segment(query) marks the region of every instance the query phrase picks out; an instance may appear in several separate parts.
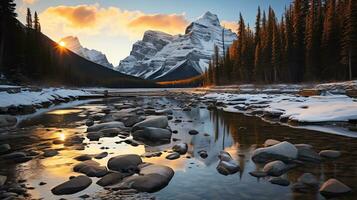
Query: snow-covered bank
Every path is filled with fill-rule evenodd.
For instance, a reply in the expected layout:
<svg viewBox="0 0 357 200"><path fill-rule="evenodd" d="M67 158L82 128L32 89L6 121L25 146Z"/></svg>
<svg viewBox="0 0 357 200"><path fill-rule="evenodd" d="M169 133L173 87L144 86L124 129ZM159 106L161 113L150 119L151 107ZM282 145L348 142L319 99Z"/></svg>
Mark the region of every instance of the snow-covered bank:
<svg viewBox="0 0 357 200"><path fill-rule="evenodd" d="M53 104L57 104L62 102L66 102L77 99L80 97L93 95L91 92L78 89L52 88L42 88L14 87L10 87L10 89L4 90L0 92L0 107L1 113L12 114L28 114L32 113L36 111L36 109L49 107Z"/></svg>
<svg viewBox="0 0 357 200"><path fill-rule="evenodd" d="M352 125L353 121L357 120L357 100L344 95L332 95L328 93L326 96L319 96L303 97L291 94L243 94L221 93L208 93L201 98L208 101L216 101L217 108L222 108L224 111L231 112L241 113L249 115L255 115L267 119L271 119L291 125L292 124L300 126L308 125L307 128L313 124L316 131L316 124L324 125L328 124L333 126L331 128L323 127L321 131L334 133L338 132L336 129L338 123L344 123L348 126L353 126L352 129L356 129L356 125ZM341 127L341 134L350 136L357 137L357 132L347 130L351 134L346 134L346 126Z"/></svg>

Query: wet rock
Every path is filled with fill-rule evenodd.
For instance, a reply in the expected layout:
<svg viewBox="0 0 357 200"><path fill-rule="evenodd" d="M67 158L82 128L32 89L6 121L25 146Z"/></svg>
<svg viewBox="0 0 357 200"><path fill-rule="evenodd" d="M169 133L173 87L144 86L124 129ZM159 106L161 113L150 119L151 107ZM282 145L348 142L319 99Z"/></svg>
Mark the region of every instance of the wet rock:
<svg viewBox="0 0 357 200"><path fill-rule="evenodd" d="M87 121L86 119L85 125L89 127L94 125L94 121L92 119L88 119Z"/></svg>
<svg viewBox="0 0 357 200"><path fill-rule="evenodd" d="M136 189L137 191L144 192L155 192L160 190L166 186L168 185L174 174L174 171L170 168L165 166L159 165L150 165L150 164L140 169L140 176L132 176L127 178L123 180L121 187L128 188Z"/></svg>
<svg viewBox="0 0 357 200"><path fill-rule="evenodd" d="M137 155L133 154L127 154L125 155L121 155L114 157L110 158L108 162L108 167L110 170L119 171L117 172L127 173L136 172L138 169L138 165L142 163L142 159Z"/></svg>
<svg viewBox="0 0 357 200"><path fill-rule="evenodd" d="M191 108L190 107L187 107L183 108L183 111L191 111Z"/></svg>
<svg viewBox="0 0 357 200"><path fill-rule="evenodd" d="M164 109L160 110L157 110L155 113L158 115L172 115L173 113L174 112L170 109Z"/></svg>
<svg viewBox="0 0 357 200"><path fill-rule="evenodd" d="M216 168L219 173L224 175L228 175L233 174L239 171L240 169L239 165L238 164L235 160L233 160L231 156L228 152L222 151L221 151L218 157L219 157L220 161L217 166Z"/></svg>
<svg viewBox="0 0 357 200"><path fill-rule="evenodd" d="M48 150L45 150L43 156L46 157L52 157L57 155L60 153L56 150L52 149Z"/></svg>
<svg viewBox="0 0 357 200"><path fill-rule="evenodd" d="M269 147L280 143L280 141L272 139L267 139L264 143L264 147Z"/></svg>
<svg viewBox="0 0 357 200"><path fill-rule="evenodd" d="M11 127L15 126L17 123L17 118L13 116L9 115L0 115L0 128Z"/></svg>
<svg viewBox="0 0 357 200"><path fill-rule="evenodd" d="M51 190L53 194L58 195L60 195L73 194L83 190L89 186L90 184L91 186L92 181L89 177L81 175L71 179L55 187Z"/></svg>
<svg viewBox="0 0 357 200"><path fill-rule="evenodd" d="M173 153L172 153L166 156L166 159L173 160L178 159L180 156L180 154L176 152L175 152Z"/></svg>
<svg viewBox="0 0 357 200"><path fill-rule="evenodd" d="M33 159L31 158L33 157L27 156L23 157L20 157L12 159L13 162L18 163L22 163L27 162Z"/></svg>
<svg viewBox="0 0 357 200"><path fill-rule="evenodd" d="M26 189L21 187L22 186L16 185L14 186L12 186L6 191L10 192L15 193L19 195L22 195L26 193Z"/></svg>
<svg viewBox="0 0 357 200"><path fill-rule="evenodd" d="M27 155L23 152L11 152L13 153L6 154L2 156L2 158L7 159L9 160L19 158L24 157Z"/></svg>
<svg viewBox="0 0 357 200"><path fill-rule="evenodd" d="M341 195L346 193L351 192L351 188L346 185L338 180L336 179L330 179L323 183L319 190L321 194L327 197L332 197Z"/></svg>
<svg viewBox="0 0 357 200"><path fill-rule="evenodd" d="M124 119L123 122L126 127L131 127L140 122L145 120L145 117L134 115L135 116L130 116Z"/></svg>
<svg viewBox="0 0 357 200"><path fill-rule="evenodd" d="M122 173L118 172L111 172L113 173L108 173L108 174L104 176L96 182L99 185L103 187L116 184L120 182L125 176Z"/></svg>
<svg viewBox="0 0 357 200"><path fill-rule="evenodd" d="M255 149L252 156L252 160L255 162L268 162L274 160L278 160L289 161L293 159L296 159L298 155L298 151L296 147L290 143L285 141L278 144L268 147Z"/></svg>
<svg viewBox="0 0 357 200"><path fill-rule="evenodd" d="M282 186L286 186L290 185L290 181L284 178L278 177L274 177L270 179L269 178L269 182L272 182L270 183L280 185Z"/></svg>
<svg viewBox="0 0 357 200"><path fill-rule="evenodd" d="M300 182L297 182L291 185L291 190L295 192L302 193L306 193L310 191L311 191L311 190L310 186L304 184Z"/></svg>
<svg viewBox="0 0 357 200"><path fill-rule="evenodd" d="M319 152L319 155L322 157L331 159L335 159L341 156L341 152L340 151L332 150L323 150Z"/></svg>
<svg viewBox="0 0 357 200"><path fill-rule="evenodd" d="M314 147L312 145L308 144L295 144L294 146L299 149L300 148L307 148L311 149Z"/></svg>
<svg viewBox="0 0 357 200"><path fill-rule="evenodd" d="M268 163L264 166L263 171L266 172L268 175L273 176L279 176L283 174L287 171L288 168L286 164L281 161L273 161Z"/></svg>
<svg viewBox="0 0 357 200"><path fill-rule="evenodd" d="M0 187L4 185L7 179L7 176L0 175Z"/></svg>
<svg viewBox="0 0 357 200"><path fill-rule="evenodd" d="M90 197L88 194L84 194L84 195L79 196L79 198L84 199L86 199Z"/></svg>
<svg viewBox="0 0 357 200"><path fill-rule="evenodd" d="M0 144L0 154L2 154L8 152L11 148L9 144Z"/></svg>
<svg viewBox="0 0 357 200"><path fill-rule="evenodd" d="M161 128L147 127L145 127L132 133L133 138L136 139L143 141L143 140L156 141L169 141L171 138L172 133L169 130Z"/></svg>
<svg viewBox="0 0 357 200"><path fill-rule="evenodd" d="M102 137L102 133L98 132L88 132L86 137L91 141L97 141Z"/></svg>
<svg viewBox="0 0 357 200"><path fill-rule="evenodd" d="M260 178L261 177L265 177L269 175L265 172L263 171L251 171L253 172L249 172L249 174L255 177Z"/></svg>
<svg viewBox="0 0 357 200"><path fill-rule="evenodd" d="M92 158L93 157L87 154L83 154L85 155L80 155L75 157L74 159L78 161L82 161L91 160Z"/></svg>
<svg viewBox="0 0 357 200"><path fill-rule="evenodd" d="M196 130L190 130L189 133L191 135L197 135L199 132Z"/></svg>
<svg viewBox="0 0 357 200"><path fill-rule="evenodd" d="M42 186L48 184L45 182L40 182L39 185Z"/></svg>
<svg viewBox="0 0 357 200"><path fill-rule="evenodd" d="M197 153L201 156L200 157L204 159L208 157L207 151L205 150L201 150Z"/></svg>
<svg viewBox="0 0 357 200"><path fill-rule="evenodd" d="M148 116L145 120L138 123L133 126L132 130L133 132L137 130L141 129L145 127L161 128L162 129L166 128L168 125L168 120L167 116Z"/></svg>
<svg viewBox="0 0 357 200"><path fill-rule="evenodd" d="M315 176L313 174L309 173L305 173L303 174L298 178L298 182L308 185L312 186L316 186L320 183L319 182Z"/></svg>
<svg viewBox="0 0 357 200"><path fill-rule="evenodd" d="M113 122L107 122L94 125L87 128L87 132L95 132L99 131L103 129L113 128L117 128L121 129L125 128L124 124L121 122L115 121L111 121Z"/></svg>
<svg viewBox="0 0 357 200"><path fill-rule="evenodd" d="M103 152L99 154L98 154L93 158L97 159L102 159L108 156L108 152Z"/></svg>
<svg viewBox="0 0 357 200"><path fill-rule="evenodd" d="M159 157L163 154L160 152L146 152L140 156L143 157L150 158L153 157Z"/></svg>
<svg viewBox="0 0 357 200"><path fill-rule="evenodd" d="M310 148L299 146L297 147L298 151L298 159L303 161L312 162L318 163L321 162L321 158L319 154L312 149Z"/></svg>
<svg viewBox="0 0 357 200"><path fill-rule="evenodd" d="M119 135L121 131L121 129L115 128L106 128L99 131L101 133L101 137L114 137Z"/></svg>
<svg viewBox="0 0 357 200"><path fill-rule="evenodd" d="M185 154L186 154L186 153L188 149L188 145L185 143L179 143L181 144L177 144L172 147L172 150L182 155Z"/></svg>
<svg viewBox="0 0 357 200"><path fill-rule="evenodd" d="M105 176L108 172L107 168L103 166L99 166L101 165L99 163L92 160L89 160L82 162L75 165L73 169L76 172L85 174L90 177L101 177Z"/></svg>

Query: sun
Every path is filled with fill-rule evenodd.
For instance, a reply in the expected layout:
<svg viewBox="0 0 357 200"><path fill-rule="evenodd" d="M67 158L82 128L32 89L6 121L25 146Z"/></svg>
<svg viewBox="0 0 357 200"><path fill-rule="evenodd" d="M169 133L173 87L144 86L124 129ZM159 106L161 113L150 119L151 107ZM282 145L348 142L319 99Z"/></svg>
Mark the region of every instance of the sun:
<svg viewBox="0 0 357 200"><path fill-rule="evenodd" d="M63 41L60 41L59 44L61 47L65 47L66 45L67 44Z"/></svg>

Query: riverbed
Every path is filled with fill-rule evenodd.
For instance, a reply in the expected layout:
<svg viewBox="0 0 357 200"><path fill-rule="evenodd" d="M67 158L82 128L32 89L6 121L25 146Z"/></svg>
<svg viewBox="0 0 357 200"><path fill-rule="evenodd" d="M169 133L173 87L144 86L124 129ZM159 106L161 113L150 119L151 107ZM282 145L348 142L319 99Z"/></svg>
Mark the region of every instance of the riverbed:
<svg viewBox="0 0 357 200"><path fill-rule="evenodd" d="M115 98L98 99L63 109L55 109L29 118L22 121L5 141L11 145L12 151L32 152L41 152L47 149L53 149L58 150L59 154L52 157L35 156L28 162L16 164L6 160L0 160L0 172L7 175L9 182L20 182L25 185L31 198L38 199L79 199L85 195L96 199L108 195L104 189L95 183L99 178L92 178L93 183L83 191L70 195L57 196L51 193L52 188L68 180L70 176L80 175L72 170L73 166L78 163L74 157L85 154L97 154L105 151L110 154L106 157L96 161L105 166L111 157L124 154L134 154L141 155L147 152L162 152L161 156L148 158L142 157L143 161L167 166L173 169L175 173L172 179L166 187L150 195L158 199L172 200L177 199L307 199L325 199L316 188L304 193L293 191L292 187L303 173L308 172L316 176L320 184L331 178L336 178L351 188L352 192L341 196L341 199L353 199L357 194L357 139L315 131L294 128L264 121L257 117L225 112L221 110L208 110L206 104L195 100L191 103L192 96L180 98L176 94L165 96L135 96ZM116 112L115 105L120 105L128 103L143 107L147 106L157 110L170 108L173 112L169 125L172 130L176 130L169 143L152 145L140 143L136 146L121 141L128 139L117 136L102 138L98 141L90 141L85 137L83 148L69 147L54 141L63 140L74 135L85 136L87 127L85 124L88 117L100 114L104 116L110 113ZM293 144L310 144L317 151L328 149L339 150L342 154L339 158L318 163L308 163L290 170L281 177L290 181L290 186L282 186L270 183L269 177L257 178L248 173L262 169L264 165L254 163L251 159L252 153L256 148L262 147L266 139L273 139L281 141L287 141ZM218 156L221 150L227 151L240 166L240 171L231 175L226 176L219 173L216 168L219 162ZM164 158L170 153L172 146L179 143L188 143L188 152L173 161ZM208 157L202 158L199 154L200 150L206 150ZM187 134L191 129L198 130L198 135Z"/></svg>

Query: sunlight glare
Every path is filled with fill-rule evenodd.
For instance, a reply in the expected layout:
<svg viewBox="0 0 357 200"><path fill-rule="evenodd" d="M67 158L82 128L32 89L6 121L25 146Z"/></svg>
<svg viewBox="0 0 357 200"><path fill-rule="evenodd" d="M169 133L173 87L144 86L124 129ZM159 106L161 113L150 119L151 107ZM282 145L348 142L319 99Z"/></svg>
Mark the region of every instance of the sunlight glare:
<svg viewBox="0 0 357 200"><path fill-rule="evenodd" d="M66 45L67 44L63 41L60 41L59 44L61 47L65 47Z"/></svg>

